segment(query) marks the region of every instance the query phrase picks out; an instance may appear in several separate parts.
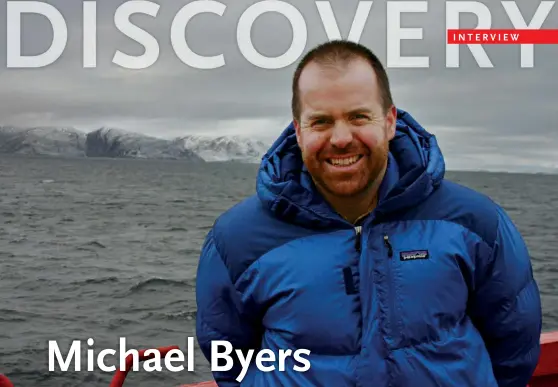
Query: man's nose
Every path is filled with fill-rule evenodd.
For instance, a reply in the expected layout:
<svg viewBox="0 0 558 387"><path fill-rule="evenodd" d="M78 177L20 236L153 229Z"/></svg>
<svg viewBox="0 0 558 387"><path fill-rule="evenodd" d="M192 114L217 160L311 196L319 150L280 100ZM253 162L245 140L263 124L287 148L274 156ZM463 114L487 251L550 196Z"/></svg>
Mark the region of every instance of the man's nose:
<svg viewBox="0 0 558 387"><path fill-rule="evenodd" d="M331 145L340 148L345 148L351 143L353 139L353 135L351 127L345 123L336 123L332 130L330 141Z"/></svg>

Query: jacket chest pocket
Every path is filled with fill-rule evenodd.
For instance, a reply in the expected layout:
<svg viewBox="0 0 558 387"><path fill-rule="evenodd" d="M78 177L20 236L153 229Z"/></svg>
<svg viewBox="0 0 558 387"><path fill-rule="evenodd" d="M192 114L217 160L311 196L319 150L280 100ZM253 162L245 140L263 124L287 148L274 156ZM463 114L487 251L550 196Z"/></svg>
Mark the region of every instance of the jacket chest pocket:
<svg viewBox="0 0 558 387"><path fill-rule="evenodd" d="M465 314L468 296L468 288L463 278L462 267L458 262L460 258L449 242L444 243L430 243L426 240L411 242L396 237L384 236L383 258L379 264L384 268L385 280L380 286L384 315L384 322L388 333L387 337L388 345L393 349L400 348L423 342L440 340L440 334L454 327Z"/></svg>

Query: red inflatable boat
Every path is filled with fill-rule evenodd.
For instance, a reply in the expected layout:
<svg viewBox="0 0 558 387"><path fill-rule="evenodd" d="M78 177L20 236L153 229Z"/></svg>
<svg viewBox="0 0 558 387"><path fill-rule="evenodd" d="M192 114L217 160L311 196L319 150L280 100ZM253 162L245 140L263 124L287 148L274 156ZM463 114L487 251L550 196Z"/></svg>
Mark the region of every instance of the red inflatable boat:
<svg viewBox="0 0 558 387"><path fill-rule="evenodd" d="M558 387L558 331L543 333L541 337L542 350L538 365L528 387ZM127 371L116 371L109 387L123 387L127 375L132 366L132 357L127 357ZM216 382L208 381L202 383L183 385L178 387L217 387ZM0 387L15 387L6 376L0 374ZM178 345L167 347L158 348L162 359L171 349L179 349ZM146 349L139 351L140 357L140 361L144 361L154 357L151 355L145 355Z"/></svg>

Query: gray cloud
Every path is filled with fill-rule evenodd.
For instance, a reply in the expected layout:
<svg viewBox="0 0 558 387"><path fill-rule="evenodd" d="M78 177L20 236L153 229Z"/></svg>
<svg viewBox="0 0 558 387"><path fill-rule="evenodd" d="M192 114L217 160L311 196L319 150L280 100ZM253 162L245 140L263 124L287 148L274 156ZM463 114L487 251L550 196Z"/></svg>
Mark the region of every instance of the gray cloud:
<svg viewBox="0 0 558 387"><path fill-rule="evenodd" d="M156 38L160 46L160 57L154 66L144 70L128 70L111 63L116 49L131 55L142 55L145 48L120 32L114 25L114 12L124 1L97 1L97 69L82 69L82 5L81 1L50 0L63 15L68 27L68 43L62 57L52 65L36 69L7 69L5 49L0 54L0 123L22 125L66 125L88 130L104 124L164 137L194 132L244 133L273 139L290 119L290 81L295 64L279 70L259 69L242 56L236 41L236 27L241 14L256 1L236 0L222 1L227 6L223 16L205 14L196 16L188 25L185 35L191 48L200 55L225 55L226 66L213 70L194 69L181 62L170 45L171 20L188 1L168 0L158 2L160 8L157 17L135 14L131 20ZM426 69L389 69L396 105L409 111L428 129L436 134L451 168L510 168L514 169L558 167L558 126L554 120L558 101L558 78L554 77L558 54L557 45L539 45L534 48L535 68L520 68L520 49L518 45L483 46L495 68L480 68L467 47L460 47L460 68L445 68L445 2L430 0L427 13L403 14L401 23L403 27L422 27L424 40L402 41L401 55L424 55L430 57L430 67ZM257 18L251 36L255 46L262 55L277 56L286 51L294 37L288 22L282 15L270 13ZM52 40L53 32L47 19L36 15L25 15L22 22L22 45L24 54L37 54L46 50ZM360 41L374 50L386 64L386 2L374 1ZM305 50L328 39L314 1L290 1L304 16L309 35ZM358 1L330 1L342 35L346 38L359 2ZM484 0L491 12L493 28L512 28L501 2ZM530 21L539 3L526 0L516 2L526 20ZM542 28L558 28L558 5L554 5ZM476 18L471 15L462 15L462 28L475 28ZM6 43L6 28L0 28L0 39ZM6 21L6 6L1 6L0 19Z"/></svg>

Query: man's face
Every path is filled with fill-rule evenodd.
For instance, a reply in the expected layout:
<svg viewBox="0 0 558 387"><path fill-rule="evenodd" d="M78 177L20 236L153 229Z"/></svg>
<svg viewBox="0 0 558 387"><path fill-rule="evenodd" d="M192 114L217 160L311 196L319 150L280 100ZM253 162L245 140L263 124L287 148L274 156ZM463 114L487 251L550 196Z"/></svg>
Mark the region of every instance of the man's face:
<svg viewBox="0 0 558 387"><path fill-rule="evenodd" d="M396 119L396 108L392 107L386 115L383 111L380 91L373 68L365 60L355 60L344 69L327 69L314 63L307 65L300 76L299 85L301 111L300 122L294 121L299 146L302 151L303 160L318 187L327 192L328 196L349 197L361 194L365 194L382 173L387 161L389 142L394 136Z"/></svg>

